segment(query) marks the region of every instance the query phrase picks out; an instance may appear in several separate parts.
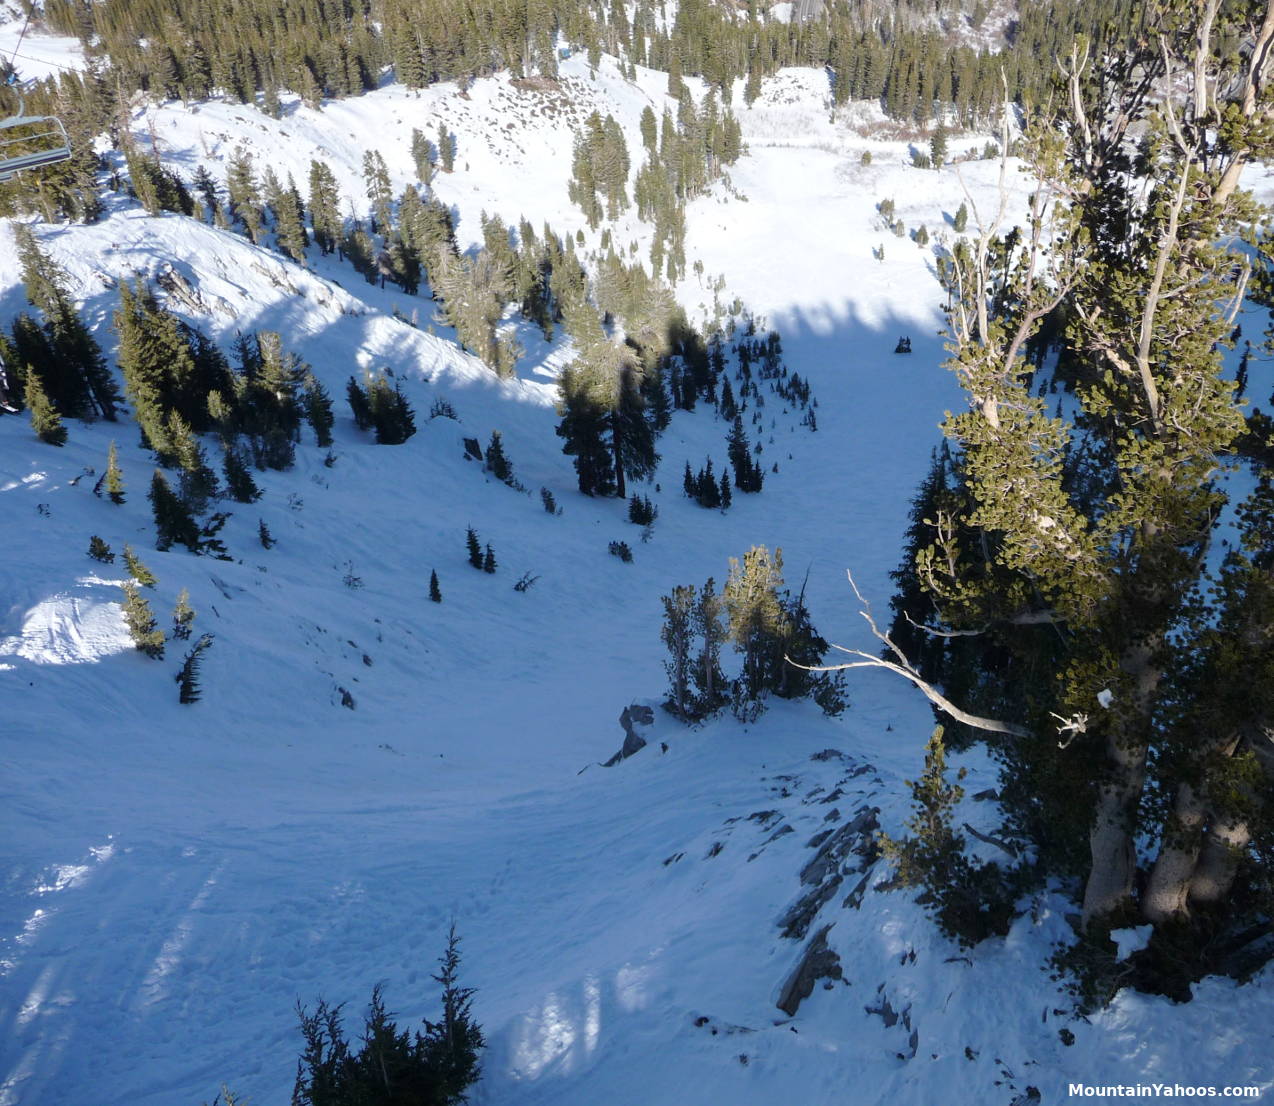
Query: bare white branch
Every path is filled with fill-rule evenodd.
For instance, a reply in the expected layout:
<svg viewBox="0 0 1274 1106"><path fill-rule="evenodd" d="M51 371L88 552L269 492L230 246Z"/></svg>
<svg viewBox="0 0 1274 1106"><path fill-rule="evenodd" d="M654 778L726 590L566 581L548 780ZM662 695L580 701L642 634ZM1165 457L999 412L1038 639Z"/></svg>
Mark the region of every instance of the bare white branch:
<svg viewBox="0 0 1274 1106"><path fill-rule="evenodd" d="M847 578L860 606L860 614L866 621L872 634L897 658L896 662L861 651L836 645L831 647L841 652L861 659L836 665L810 666L799 664L786 657L787 662L808 671L827 672L866 667L882 668L895 673L912 683L939 709L950 717L973 728L1029 739L1033 735L1025 728L1015 724L974 715L956 706L920 675L900 648L876 624L869 604L857 586L851 572L847 571Z"/></svg>

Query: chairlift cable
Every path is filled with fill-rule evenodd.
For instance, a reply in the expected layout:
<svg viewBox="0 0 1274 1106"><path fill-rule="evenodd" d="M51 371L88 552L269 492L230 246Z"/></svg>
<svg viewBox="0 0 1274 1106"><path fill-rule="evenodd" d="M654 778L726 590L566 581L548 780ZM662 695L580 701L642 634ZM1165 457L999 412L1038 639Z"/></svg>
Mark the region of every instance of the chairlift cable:
<svg viewBox="0 0 1274 1106"><path fill-rule="evenodd" d="M78 72L79 70L75 67L62 64L48 59L17 53L16 48L13 56L39 63L37 64L51 66L69 72Z"/></svg>
<svg viewBox="0 0 1274 1106"><path fill-rule="evenodd" d="M11 55L10 62L11 69L16 69L14 61L18 55L18 50L22 43L24 37L29 25L34 5L34 0L28 0L28 6L25 20L17 41Z"/></svg>

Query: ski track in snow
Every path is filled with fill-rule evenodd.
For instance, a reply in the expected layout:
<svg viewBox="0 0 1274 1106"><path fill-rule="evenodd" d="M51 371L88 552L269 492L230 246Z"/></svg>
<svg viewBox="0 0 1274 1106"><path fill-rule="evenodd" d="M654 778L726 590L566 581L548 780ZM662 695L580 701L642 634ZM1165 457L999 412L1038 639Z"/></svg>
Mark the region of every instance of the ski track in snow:
<svg viewBox="0 0 1274 1106"><path fill-rule="evenodd" d="M119 281L179 272L194 298L168 304L228 345L240 328L275 329L326 381L339 411L334 466L306 439L292 473L259 475L263 500L234 510L223 536L238 560L224 563L156 550L144 492L151 466L130 423L75 425L62 451L35 443L22 419L0 419L0 688L0 1106L77 1106L106 1099L144 1106L209 1101L223 1081L261 1106L288 1102L298 1048L294 1003L345 1002L352 1032L374 982L406 1026L434 1013L433 969L452 919L463 937L464 975L490 1043L475 1106L1009 1103L1033 1085L1046 1103L1064 1100L1067 1080L1269 1084L1270 989L1206 980L1189 1006L1127 994L1086 1025L1053 1012L1066 1004L1042 965L1066 931L1063 900L1042 896L1006 939L964 954L940 938L908 895L868 892L857 911L835 897L819 912L846 979L815 991L791 1021L773 1005L805 942L780 938L777 920L806 890L797 877L834 803L840 818L868 804L896 832L932 720L922 702L878 672L854 679L846 718L828 722L810 705L779 704L752 727L722 719L690 731L660 715L650 747L614 770L596 767L620 745L619 710L662 693L659 597L679 583L724 582L728 560L756 543L783 546L789 585L806 578L813 621L829 639L864 646L844 568L884 610L911 496L957 391L945 373L932 255L882 229L874 205L890 196L908 227L943 228L964 195L955 173L911 170L906 144L859 138L827 115L825 74L780 73L751 112L735 97L751 152L729 173L739 201L720 188L691 205L687 249L706 269L677 288L689 311L711 312L710 277L782 330L785 359L819 399L816 435L767 394L766 491L716 514L680 496L682 464L725 459L723 422L679 413L661 442L659 517L649 545L623 519L623 504L583 499L554 433L553 380L569 353L522 326L521 380L504 383L457 349L426 298L375 288L331 258L302 271L272 252L173 215L151 220L115 199L99 225L38 229L107 348ZM641 107L663 104L664 75L642 71L633 89L604 58L595 81L578 58L563 65L572 113L499 78L413 93L394 87L312 112L292 103L278 122L235 104L148 106L132 121L183 174L208 159L215 174L240 142L300 182L320 152L359 211L363 147L381 148L398 189L410 180L409 131L445 123L458 135L457 171L436 184L458 216L461 245L479 241L482 209L574 234L584 221L564 200L572 131L595 105L619 118L635 152ZM162 626L181 586L216 640L205 661L203 703L178 707L172 682L182 643L159 665L131 651L116 604L123 569L84 558L94 532L120 553L129 540L161 580L149 597ZM374 448L345 417L345 377L383 364L394 368L416 410L420 432L403 448ZM461 460L464 436L486 441L499 428L527 498ZM119 444L129 501L119 508L90 494L112 438ZM25 309L10 236L0 231L0 322ZM464 564L464 526L492 542L502 567L493 579ZM969 162L964 184L984 199L995 184L993 164ZM991 782L992 766L972 755L969 792ZM462 421L427 418L433 400L446 398ZM546 516L535 492L552 488L564 516ZM629 213L615 240L649 242ZM442 606L424 598L431 567L441 575ZM616 538L634 547L630 566L605 553ZM268 552L255 542L259 517L280 543ZM526 570L541 577L523 596L510 586ZM891 354L899 333L913 337L911 358ZM830 746L852 758L809 759Z"/></svg>

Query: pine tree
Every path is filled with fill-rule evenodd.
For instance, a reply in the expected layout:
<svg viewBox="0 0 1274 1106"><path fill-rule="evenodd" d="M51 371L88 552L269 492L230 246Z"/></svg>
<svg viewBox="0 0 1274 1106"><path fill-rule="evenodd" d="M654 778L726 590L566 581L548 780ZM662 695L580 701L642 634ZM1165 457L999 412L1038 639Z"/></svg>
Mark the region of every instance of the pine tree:
<svg viewBox="0 0 1274 1106"><path fill-rule="evenodd" d="M444 122L439 124L437 147L442 171L449 174L453 172L455 153L455 137L447 129Z"/></svg>
<svg viewBox="0 0 1274 1106"><path fill-rule="evenodd" d="M658 509L647 496L639 496L635 494L629 499L628 510L628 521L640 526L650 526L658 516Z"/></svg>
<svg viewBox="0 0 1274 1106"><path fill-rule="evenodd" d="M108 453L107 467L105 477L105 487L109 498L114 504L119 505L125 503L124 486L121 471L119 467L116 443L112 441L109 446Z"/></svg>
<svg viewBox="0 0 1274 1106"><path fill-rule="evenodd" d="M363 156L363 171L366 193L371 205L372 214L378 231L387 236L392 232L393 226L392 199L392 186L384 159L378 151L368 149Z"/></svg>
<svg viewBox="0 0 1274 1106"><path fill-rule="evenodd" d="M480 1073L480 1054L486 1043L480 1026L474 1021L471 1011L474 989L459 985L459 938L454 923L450 927L446 949L439 960L439 972L431 977L442 986L442 1020L436 1023L426 1021L425 1045L440 1075L440 1097L443 1103L464 1102L466 1088L476 1081Z"/></svg>
<svg viewBox="0 0 1274 1106"><path fill-rule="evenodd" d="M467 530L466 542L467 546L469 564L478 569L483 569L483 558L482 549L477 532L470 526Z"/></svg>
<svg viewBox="0 0 1274 1106"><path fill-rule="evenodd" d="M562 419L555 433L564 439L563 452L574 456L579 490L589 496L614 494L616 490L612 451L606 439L609 421L608 401L604 378L584 363L572 362L561 374L558 382L560 398L559 407Z"/></svg>
<svg viewBox="0 0 1274 1106"><path fill-rule="evenodd" d="M1274 154L1259 102L1269 60L1254 66L1213 40L1216 4L1148 9L1146 23L1087 54L1078 45L1063 64L1068 89L1019 149L1046 189L1033 194L1030 226L1048 226L1050 279L1036 282L1042 242L1016 233L1010 242L980 230L974 249L952 253L944 282L954 293L951 364L971 402L943 428L960 446L965 495L951 521L950 557L931 554L922 580L952 631L976 631L983 644L975 722L1000 766L1009 823L1049 868L1084 880L1083 925L1098 943L1111 928L1143 918L1153 925L1180 988L1195 901L1237 921L1253 906L1237 873L1246 865L1257 880L1269 881L1268 861L1250 847L1269 820L1257 807L1238 819L1227 797L1239 762L1253 753L1238 729L1177 699L1179 688L1194 686L1192 666L1207 650L1204 628L1230 616L1229 601L1203 577L1213 525L1228 495L1220 474L1244 423L1220 357L1233 324L1225 305L1241 295L1245 271L1232 244L1255 215L1249 197L1236 187L1245 163ZM1091 370L1066 419L1054 416L1034 388L1036 368L1023 356L1028 340L1064 298L1069 350ZM1274 617L1259 607L1247 641L1267 640ZM1213 866L1207 836L1223 841L1234 864ZM1144 847L1157 848L1148 879L1141 881L1138 861ZM1189 753L1173 735L1189 716ZM1255 49L1269 45L1273 26L1260 30ZM1133 176L1151 182L1145 190L1127 187Z"/></svg>
<svg viewBox="0 0 1274 1106"><path fill-rule="evenodd" d="M140 586L152 588L157 585L157 579L151 571L136 554L129 543L125 543L123 551L125 561L130 575Z"/></svg>
<svg viewBox="0 0 1274 1106"><path fill-rule="evenodd" d="M128 581L122 585L125 597L121 604L126 624L136 649L153 659L162 659L164 654L165 639L163 632L157 628L157 624L148 601L142 596L134 582Z"/></svg>
<svg viewBox="0 0 1274 1106"><path fill-rule="evenodd" d="M890 602L894 617L889 634L925 678L936 683L949 684L949 675L945 662L948 647L956 647L959 639L949 639L926 632L922 627L930 625L938 614L933 596L923 587L922 578L929 570L933 557L943 557L943 545L952 551L951 523L961 504L951 485L953 461L946 442L933 452L929 470L912 502L900 566L890 574L898 588Z"/></svg>
<svg viewBox="0 0 1274 1106"><path fill-rule="evenodd" d="M484 556L482 562L482 570L487 573L492 574L496 571L497 565L496 559L491 544L487 543Z"/></svg>
<svg viewBox="0 0 1274 1106"><path fill-rule="evenodd" d="M431 570L431 574L429 586L429 597L432 602L438 603L442 603L442 596L437 575L436 570Z"/></svg>
<svg viewBox="0 0 1274 1106"><path fill-rule="evenodd" d="M223 471L228 492L236 502L249 503L254 502L261 497L261 491L256 484L238 447L231 444L226 447L223 457Z"/></svg>
<svg viewBox="0 0 1274 1106"><path fill-rule="evenodd" d="M194 553L200 552L200 530L188 507L172 489L161 470L155 469L149 494L156 525L156 548L162 551L170 549L173 544L181 544Z"/></svg>
<svg viewBox="0 0 1274 1106"><path fill-rule="evenodd" d="M501 432L494 430L485 454L485 468L495 477L510 486L514 485L513 468L504 451Z"/></svg>
<svg viewBox="0 0 1274 1106"><path fill-rule="evenodd" d="M966 202L962 202L953 219L953 230L958 234L963 234L967 230L968 220L968 210Z"/></svg>
<svg viewBox="0 0 1274 1106"><path fill-rule="evenodd" d="M728 437L728 454L734 477L734 485L742 491L751 493L760 491L763 483L764 474L760 467L752 458L752 449L743 426L741 415L736 414L731 431Z"/></svg>
<svg viewBox="0 0 1274 1106"><path fill-rule="evenodd" d="M323 162L313 160L310 165L309 184L309 206L315 241L323 255L330 254L336 249L343 236L343 222L340 215L340 199L336 179L330 167Z"/></svg>
<svg viewBox="0 0 1274 1106"><path fill-rule="evenodd" d="M196 613L189 603L189 590L183 587L179 593L173 612L173 623L172 636L176 639L186 640L191 636L194 618Z"/></svg>
<svg viewBox="0 0 1274 1106"><path fill-rule="evenodd" d="M68 274L40 247L31 226L15 222L13 232L27 298L41 314L49 355L48 361L38 361L51 400L64 417L88 417L95 412L108 420L114 420L119 397L114 380L100 347L80 317L70 297Z"/></svg>
<svg viewBox="0 0 1274 1106"><path fill-rule="evenodd" d="M315 434L317 445L321 448L327 448L333 445L332 429L334 425L334 418L331 399L323 385L311 371L305 375L302 402L306 418Z"/></svg>
<svg viewBox="0 0 1274 1106"><path fill-rule="evenodd" d="M281 251L299 264L305 266L308 238L304 223L304 210L293 179L290 175L286 186L280 185L272 171L267 170L265 191L266 201L274 216L276 239Z"/></svg>
<svg viewBox="0 0 1274 1106"><path fill-rule="evenodd" d="M93 535L90 539L88 553L90 557L103 563L114 563L115 555L108 544L99 535Z"/></svg>
<svg viewBox="0 0 1274 1106"><path fill-rule="evenodd" d="M670 682L669 708L677 717L687 721L697 717L696 703L691 686L693 661L694 623L697 595L694 586L680 586L674 588L671 596L663 596L664 620L661 637L669 653L669 659L663 663Z"/></svg>
<svg viewBox="0 0 1274 1106"><path fill-rule="evenodd" d="M930 141L930 158L933 169L941 169L945 163L948 153L948 147L947 132L945 126L939 125L932 134Z"/></svg>
<svg viewBox="0 0 1274 1106"><path fill-rule="evenodd" d="M262 200L250 153L242 146L235 150L227 166L227 189L232 216L242 222L251 241L256 244L260 241L265 222Z"/></svg>
<svg viewBox="0 0 1274 1106"><path fill-rule="evenodd" d="M731 557L729 576L722 597L728 617L728 637L742 657L742 671L736 683L734 701L736 714L742 718L755 717L764 707L764 700L780 681L783 662L782 645L790 630L790 622L779 595L783 585L781 550L776 549L773 557L765 546L755 546L745 556L741 562Z"/></svg>
<svg viewBox="0 0 1274 1106"><path fill-rule="evenodd" d="M264 519L259 519L258 530L259 541L262 547L266 549L270 549L276 544L276 540L272 535Z"/></svg>
<svg viewBox="0 0 1274 1106"><path fill-rule="evenodd" d="M28 364L25 375L25 405L30 414L32 428L39 440L51 445L62 446L66 443L68 435L60 416L46 395L36 370Z"/></svg>
<svg viewBox="0 0 1274 1106"><path fill-rule="evenodd" d="M882 834L882 853L895 864L895 879L900 886L922 888L917 900L929 906L942 930L965 947L972 947L988 936L1005 934L1012 919L1012 905L1016 887L1002 876L999 866L993 862L972 864L964 854L964 837L955 830L955 812L965 793L960 784L948 782L943 727L936 727L926 747L924 771L916 781L909 783L915 812L907 824L908 834L898 841ZM956 780L965 778L961 768Z"/></svg>
<svg viewBox="0 0 1274 1106"><path fill-rule="evenodd" d="M367 374L365 392L368 418L375 432L377 444L394 445L405 443L416 432L414 412L397 382L392 387L384 373ZM356 401L352 391L350 397L351 407Z"/></svg>
<svg viewBox="0 0 1274 1106"><path fill-rule="evenodd" d="M202 691L199 685L200 667L203 655L213 642L213 635L205 632L188 652L175 679L179 686L179 703L184 704L193 704L201 699Z"/></svg>
<svg viewBox="0 0 1274 1106"><path fill-rule="evenodd" d="M414 128L411 137L411 153L418 177L422 184L429 185L432 181L434 170L433 154L431 145L421 130Z"/></svg>
<svg viewBox="0 0 1274 1106"><path fill-rule="evenodd" d="M697 709L705 715L714 713L729 699L728 684L721 668L721 655L726 636L726 629L723 620L723 600L715 592L715 581L710 577L701 589L693 614L694 632L702 643L692 670Z"/></svg>
<svg viewBox="0 0 1274 1106"><path fill-rule="evenodd" d="M347 383L347 398L357 427L361 430L367 430L372 428L373 423L370 404L367 392L351 375Z"/></svg>

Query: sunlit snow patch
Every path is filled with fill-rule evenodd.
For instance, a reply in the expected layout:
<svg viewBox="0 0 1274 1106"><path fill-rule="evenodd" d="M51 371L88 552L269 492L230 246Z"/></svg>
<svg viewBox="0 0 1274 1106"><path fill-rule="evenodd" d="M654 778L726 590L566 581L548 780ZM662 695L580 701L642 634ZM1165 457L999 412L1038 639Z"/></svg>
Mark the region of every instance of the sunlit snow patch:
<svg viewBox="0 0 1274 1106"><path fill-rule="evenodd" d="M80 596L59 595L41 601L24 615L20 633L0 640L0 657L16 657L33 663L61 665L91 662L132 648L118 603Z"/></svg>

